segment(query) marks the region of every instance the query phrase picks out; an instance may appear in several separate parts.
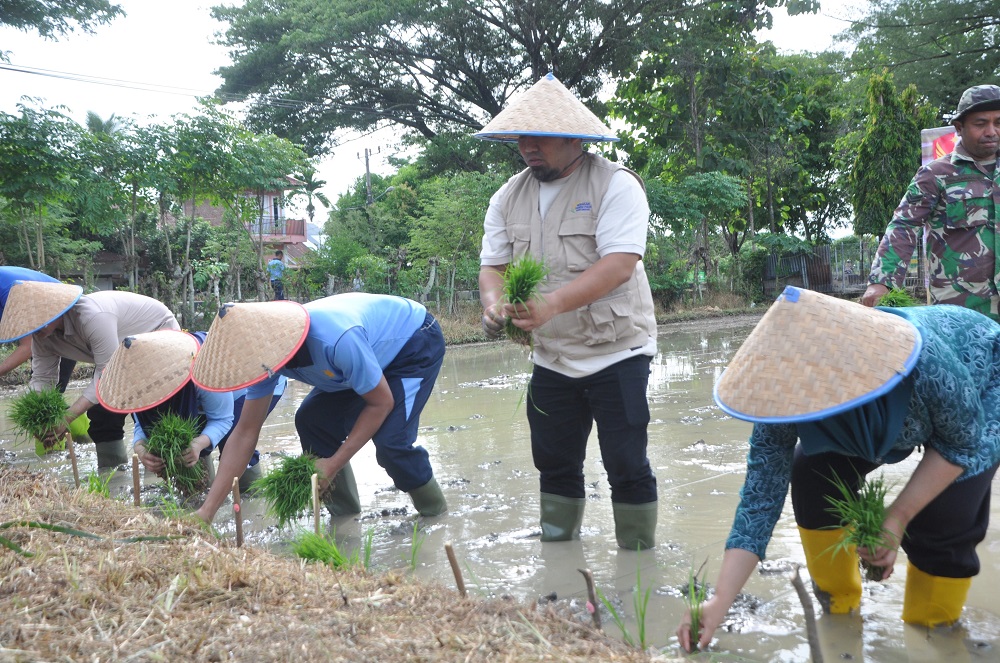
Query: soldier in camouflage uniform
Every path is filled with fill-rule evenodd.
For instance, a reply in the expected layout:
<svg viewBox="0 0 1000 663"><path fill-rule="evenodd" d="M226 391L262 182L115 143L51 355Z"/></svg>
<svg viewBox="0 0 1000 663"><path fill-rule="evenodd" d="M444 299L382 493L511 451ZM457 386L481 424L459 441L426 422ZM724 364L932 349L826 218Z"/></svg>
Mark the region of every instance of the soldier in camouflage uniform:
<svg viewBox="0 0 1000 663"><path fill-rule="evenodd" d="M917 171L886 230L869 275L869 286L862 297L862 304L874 306L891 285L902 287L910 259L918 244L921 228L926 226L931 302L964 306L1000 320L1000 297L997 292L1000 279L1000 254L997 250L996 223L1000 194L1000 86L981 85L966 89L951 122L961 139L952 153L928 164Z"/></svg>

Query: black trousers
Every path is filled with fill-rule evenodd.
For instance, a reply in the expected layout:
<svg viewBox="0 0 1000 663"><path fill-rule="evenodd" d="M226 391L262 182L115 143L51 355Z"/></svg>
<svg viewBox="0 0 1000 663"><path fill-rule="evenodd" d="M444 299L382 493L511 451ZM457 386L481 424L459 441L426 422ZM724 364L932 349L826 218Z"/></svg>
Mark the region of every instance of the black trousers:
<svg viewBox="0 0 1000 663"><path fill-rule="evenodd" d="M991 484L998 466L978 475L953 483L911 520L906 530L901 546L912 563L923 572L938 577L965 578L979 574L980 564L975 548L985 537L989 523ZM882 465L833 453L805 455L798 444L794 456L791 491L796 524L805 529L820 529L842 525L830 511L827 496L841 498L840 494L831 481L834 474L857 491L864 477Z"/></svg>

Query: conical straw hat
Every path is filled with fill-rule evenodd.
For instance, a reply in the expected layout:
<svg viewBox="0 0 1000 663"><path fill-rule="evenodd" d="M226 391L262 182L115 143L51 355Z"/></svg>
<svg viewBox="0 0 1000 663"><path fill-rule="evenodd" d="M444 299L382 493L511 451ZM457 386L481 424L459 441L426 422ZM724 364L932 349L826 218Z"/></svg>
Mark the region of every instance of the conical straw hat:
<svg viewBox="0 0 1000 663"><path fill-rule="evenodd" d="M5 343L14 341L31 334L47 325L67 312L81 298L83 289L79 286L53 282L31 281L17 281L10 288L7 301L0 324L0 342Z"/></svg>
<svg viewBox="0 0 1000 663"><path fill-rule="evenodd" d="M268 377L287 363L305 341L309 326L309 316L303 305L287 300L277 300L269 302L225 304L210 327L207 339L195 360L193 374L194 384L211 391L229 391L249 386Z"/></svg>
<svg viewBox="0 0 1000 663"><path fill-rule="evenodd" d="M579 138L586 142L619 141L610 129L557 79L550 72L530 88L513 99L505 108L474 136L480 139L509 142L516 142L519 136L527 135L553 137Z"/></svg>
<svg viewBox="0 0 1000 663"><path fill-rule="evenodd" d="M103 406L113 412L133 412L145 410L163 403L179 391L190 380L192 363L198 350L198 341L190 334L176 330L161 330L126 337L114 352L99 378L97 389L98 399Z"/></svg>
<svg viewBox="0 0 1000 663"><path fill-rule="evenodd" d="M757 422L796 422L820 419L852 409L892 390L914 367L922 346L922 338L916 327L902 317L811 291L788 287L765 314L737 352L715 385L715 400L724 411L737 418Z"/></svg>

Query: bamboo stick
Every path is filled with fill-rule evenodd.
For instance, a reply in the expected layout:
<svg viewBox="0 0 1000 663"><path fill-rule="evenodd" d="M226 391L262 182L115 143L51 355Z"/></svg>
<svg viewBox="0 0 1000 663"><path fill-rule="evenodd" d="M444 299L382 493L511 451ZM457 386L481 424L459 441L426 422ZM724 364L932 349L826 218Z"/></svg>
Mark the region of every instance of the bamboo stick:
<svg viewBox="0 0 1000 663"><path fill-rule="evenodd" d="M811 656L812 663L823 663L823 655L819 640L813 604L811 599L799 574L799 565L796 565L791 580L803 607L806 630Z"/></svg>
<svg viewBox="0 0 1000 663"><path fill-rule="evenodd" d="M314 527L316 536L320 536L321 530L321 519L319 493L318 482L318 473L313 473L311 477L312 496L314 516Z"/></svg>
<svg viewBox="0 0 1000 663"><path fill-rule="evenodd" d="M70 456L75 486L76 488L80 488L80 482L77 459L75 452L75 444L72 436L67 433L66 437L67 443L67 447Z"/></svg>
<svg viewBox="0 0 1000 663"><path fill-rule="evenodd" d="M591 614L594 625L597 630L601 630L601 623L598 599L596 593L596 589L592 573L589 569L578 569L585 579L588 595L587 611Z"/></svg>
<svg viewBox="0 0 1000 663"><path fill-rule="evenodd" d="M133 454L132 459L132 474L133 480L134 502L134 506L140 506L140 483L139 460L137 454Z"/></svg>
<svg viewBox="0 0 1000 663"><path fill-rule="evenodd" d="M445 547L446 553L453 572L460 595L465 598L467 595L460 567L459 566L451 542L446 542Z"/></svg>
<svg viewBox="0 0 1000 663"><path fill-rule="evenodd" d="M234 515L236 531L237 547L242 547L244 539L243 532L243 523L241 509L241 500L239 484L239 478L234 476L232 484L232 491Z"/></svg>

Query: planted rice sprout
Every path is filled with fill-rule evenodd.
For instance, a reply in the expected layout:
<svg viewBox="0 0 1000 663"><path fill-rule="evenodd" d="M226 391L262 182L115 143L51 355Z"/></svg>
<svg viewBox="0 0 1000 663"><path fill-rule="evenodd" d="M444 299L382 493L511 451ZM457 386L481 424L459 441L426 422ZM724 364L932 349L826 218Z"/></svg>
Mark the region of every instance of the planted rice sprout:
<svg viewBox="0 0 1000 663"><path fill-rule="evenodd" d="M285 457L280 465L252 483L251 488L267 502L267 513L278 520L278 525L282 526L294 520L312 507L312 487L311 478L316 472L316 457L310 454Z"/></svg>
<svg viewBox="0 0 1000 663"><path fill-rule="evenodd" d="M525 305L534 298L540 298L538 288L548 272L543 263L529 255L525 255L508 265L504 275L502 301L506 304ZM512 319L507 319L505 326L505 332L508 338L521 344L530 345L531 341L531 332L523 330L513 324Z"/></svg>
<svg viewBox="0 0 1000 663"><path fill-rule="evenodd" d="M291 546L295 555L302 559L327 564L335 568L342 568L355 565L358 561L358 554L357 550L352 556L347 556L341 551L332 537L317 534L311 531L303 531L292 541Z"/></svg>
<svg viewBox="0 0 1000 663"><path fill-rule="evenodd" d="M65 436L56 441L45 440L59 425L65 425L65 416L68 409L68 405L63 394L54 387L37 391L28 391L14 399L11 404L8 416L19 433L36 441L36 452L40 456L53 452L65 450Z"/></svg>
<svg viewBox="0 0 1000 663"><path fill-rule="evenodd" d="M707 598L707 585L704 581L703 577L700 579L705 562L697 572L693 570L689 573L688 583L684 590L684 599L690 614L690 640L693 648L697 648L701 633L701 627L703 612L703 606Z"/></svg>
<svg viewBox="0 0 1000 663"><path fill-rule="evenodd" d="M835 547L834 552L846 551L852 545L859 549L865 549L874 554L877 548L884 545L899 545L899 541L886 540L894 535L883 528L887 513L885 498L890 486L886 484L883 474L873 479L865 479L857 493L835 474L831 481L841 494L840 498L829 496L825 497L831 506L826 510L839 518L842 526L847 529L847 535ZM861 559L860 563L866 580L881 581L885 570L881 567L873 566Z"/></svg>
<svg viewBox="0 0 1000 663"><path fill-rule="evenodd" d="M152 427L147 438L146 447L149 452L163 460L165 477L168 482L174 485L185 495L189 495L203 488L207 478L204 466L200 462L191 467L185 465L182 456L189 448L193 439L199 434L197 420L167 411Z"/></svg>

